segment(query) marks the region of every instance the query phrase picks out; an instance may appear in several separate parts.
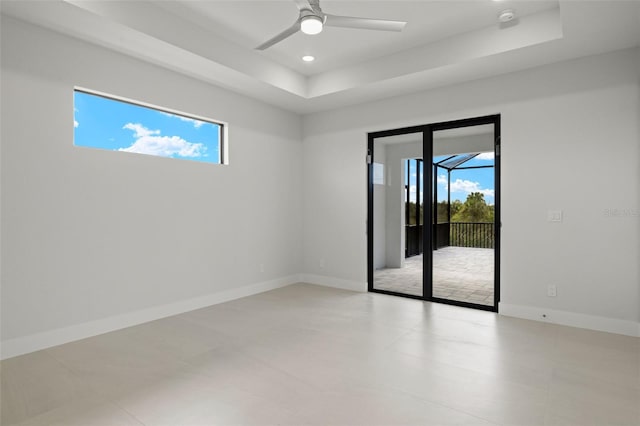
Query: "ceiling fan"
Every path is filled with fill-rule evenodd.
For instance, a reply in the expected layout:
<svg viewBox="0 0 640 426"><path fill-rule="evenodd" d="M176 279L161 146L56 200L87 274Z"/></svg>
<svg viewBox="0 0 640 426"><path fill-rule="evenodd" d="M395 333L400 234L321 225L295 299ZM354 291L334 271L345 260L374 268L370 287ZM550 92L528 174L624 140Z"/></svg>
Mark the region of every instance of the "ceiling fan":
<svg viewBox="0 0 640 426"><path fill-rule="evenodd" d="M317 34L321 32L324 26L385 31L391 31L400 32L408 22L343 16L332 15L324 13L320 7L319 0L294 0L298 7L299 11L299 16L295 23L290 27L257 47L256 50L264 50L300 31L306 34Z"/></svg>

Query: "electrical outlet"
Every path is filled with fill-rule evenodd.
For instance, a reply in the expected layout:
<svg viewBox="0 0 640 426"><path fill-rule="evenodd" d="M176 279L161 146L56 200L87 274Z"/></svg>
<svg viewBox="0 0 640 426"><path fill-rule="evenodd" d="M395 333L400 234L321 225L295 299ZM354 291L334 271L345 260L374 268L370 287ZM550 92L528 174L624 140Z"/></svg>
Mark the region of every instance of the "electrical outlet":
<svg viewBox="0 0 640 426"><path fill-rule="evenodd" d="M319 262L320 269L321 268L325 268L325 259L323 258L321 258Z"/></svg>
<svg viewBox="0 0 640 426"><path fill-rule="evenodd" d="M262 262L260 265L260 272L263 273L265 272L265 266Z"/></svg>
<svg viewBox="0 0 640 426"><path fill-rule="evenodd" d="M556 285L548 285L547 290L547 296L550 297L556 297L557 295L557 290Z"/></svg>

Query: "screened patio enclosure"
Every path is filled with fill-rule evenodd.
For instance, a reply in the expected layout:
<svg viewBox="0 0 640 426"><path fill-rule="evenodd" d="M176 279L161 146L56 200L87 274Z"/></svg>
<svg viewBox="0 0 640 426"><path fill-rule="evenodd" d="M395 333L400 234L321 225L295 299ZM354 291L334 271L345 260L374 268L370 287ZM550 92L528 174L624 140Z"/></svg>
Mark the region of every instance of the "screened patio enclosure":
<svg viewBox="0 0 640 426"><path fill-rule="evenodd" d="M432 165L433 181L432 243L433 253L433 297L455 300L482 305L492 305L494 301L494 257L495 237L493 217L477 217L473 220L455 220L454 215L463 203L460 199L452 200L452 190L471 190L469 182L493 180L494 166L493 152L477 152L434 157ZM422 291L423 240L424 192L420 187L423 173L429 172L422 158L405 159L405 259L403 268L387 268L375 271L377 288L420 296ZM492 185L488 188L478 189L488 195L493 192ZM481 180L478 175L483 173L490 175ZM493 209L493 205L485 205L485 208Z"/></svg>
<svg viewBox="0 0 640 426"><path fill-rule="evenodd" d="M434 207L433 218L434 222L432 237L434 250L450 246L457 247L486 248L493 249L495 244L494 237L494 221L483 220L467 221L452 221L452 172L459 171L470 171L486 169L493 173L494 164L492 153L482 153L478 152L435 157L433 161L433 180L434 184L433 193ZM422 254L423 250L421 212L423 205L423 197L420 188L420 177L423 172L423 159L406 159L406 166L405 229L405 258ZM417 188L413 197L410 189L414 184ZM464 178L463 183L472 181Z"/></svg>

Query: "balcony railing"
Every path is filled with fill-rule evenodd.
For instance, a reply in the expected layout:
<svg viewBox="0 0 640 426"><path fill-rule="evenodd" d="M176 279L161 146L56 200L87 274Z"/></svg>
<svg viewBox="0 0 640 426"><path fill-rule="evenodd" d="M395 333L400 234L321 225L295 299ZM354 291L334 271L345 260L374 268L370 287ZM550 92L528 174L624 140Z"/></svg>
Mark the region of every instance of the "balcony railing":
<svg viewBox="0 0 640 426"><path fill-rule="evenodd" d="M409 257L421 254L423 252L423 248L422 225L405 225L405 257Z"/></svg>
<svg viewBox="0 0 640 426"><path fill-rule="evenodd" d="M449 244L452 246L464 247L487 248L494 248L494 223L460 222L450 223L450 240Z"/></svg>
<svg viewBox="0 0 640 426"><path fill-rule="evenodd" d="M451 223L439 223L433 226L433 242L432 246L437 249L449 246L480 248L495 248L494 227L494 223L472 222L453 222ZM422 234L422 225L407 225L405 228L405 257L410 257L423 253Z"/></svg>

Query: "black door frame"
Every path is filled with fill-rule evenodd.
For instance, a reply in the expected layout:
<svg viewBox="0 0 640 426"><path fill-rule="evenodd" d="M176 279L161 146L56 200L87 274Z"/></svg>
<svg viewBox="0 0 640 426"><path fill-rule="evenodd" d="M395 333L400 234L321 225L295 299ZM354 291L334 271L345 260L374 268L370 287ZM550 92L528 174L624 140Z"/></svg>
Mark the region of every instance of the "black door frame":
<svg viewBox="0 0 640 426"><path fill-rule="evenodd" d="M420 194L421 190L422 180L420 179L423 160L422 158L409 158L405 160L406 164L406 172L408 184L405 185L405 252L405 258L421 254L423 251L421 230L423 225L420 205L423 200ZM410 205L410 188L411 184L410 173L410 162L415 161L416 171L416 196L415 211L414 209L416 223L414 225L410 225L410 220L411 212L409 207ZM416 239L414 244L412 244L410 237L414 232L409 233L407 230L412 226L416 226L416 231L415 233L421 237Z"/></svg>
<svg viewBox="0 0 640 426"><path fill-rule="evenodd" d="M500 297L500 261L501 203L501 192L500 188L501 178L500 168L501 120L500 114L483 116L387 130L368 133L367 201L367 269L368 291L378 293L465 307L489 311L498 312ZM483 305L460 301L433 297L433 242L432 237L433 227L425 224L433 224L433 215L432 196L424 199L425 204L423 220L423 287L423 292L422 296L408 294L374 288L373 247L373 231L374 227L373 206L373 176L374 142L377 138L422 132L423 138L423 158L433 157L433 132L437 131L463 127L468 127L493 123L494 129L495 179L494 248L494 306ZM433 174L426 171L425 167L422 184L424 188L433 188Z"/></svg>

